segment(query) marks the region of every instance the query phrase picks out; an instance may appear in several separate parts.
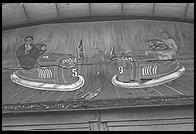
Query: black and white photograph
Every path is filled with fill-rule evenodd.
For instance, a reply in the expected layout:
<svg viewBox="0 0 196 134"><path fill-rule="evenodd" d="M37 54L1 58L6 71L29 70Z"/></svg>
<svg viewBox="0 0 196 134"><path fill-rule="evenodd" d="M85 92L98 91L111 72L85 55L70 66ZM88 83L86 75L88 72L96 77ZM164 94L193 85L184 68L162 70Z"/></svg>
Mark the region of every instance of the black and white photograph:
<svg viewBox="0 0 196 134"><path fill-rule="evenodd" d="M194 131L194 3L2 3L2 131L44 131Z"/></svg>

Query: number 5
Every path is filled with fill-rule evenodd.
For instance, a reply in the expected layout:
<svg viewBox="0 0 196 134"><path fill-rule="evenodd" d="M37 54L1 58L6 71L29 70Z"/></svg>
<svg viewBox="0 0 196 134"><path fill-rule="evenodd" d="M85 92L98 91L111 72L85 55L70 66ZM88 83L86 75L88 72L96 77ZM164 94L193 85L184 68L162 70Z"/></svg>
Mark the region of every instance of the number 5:
<svg viewBox="0 0 196 134"><path fill-rule="evenodd" d="M123 73L123 68L124 67L120 66L118 67L120 72L119 71L120 74Z"/></svg>
<svg viewBox="0 0 196 134"><path fill-rule="evenodd" d="M77 77L78 75L77 70L76 72L76 68L74 69L72 69L72 74L73 72L72 76L74 77Z"/></svg>

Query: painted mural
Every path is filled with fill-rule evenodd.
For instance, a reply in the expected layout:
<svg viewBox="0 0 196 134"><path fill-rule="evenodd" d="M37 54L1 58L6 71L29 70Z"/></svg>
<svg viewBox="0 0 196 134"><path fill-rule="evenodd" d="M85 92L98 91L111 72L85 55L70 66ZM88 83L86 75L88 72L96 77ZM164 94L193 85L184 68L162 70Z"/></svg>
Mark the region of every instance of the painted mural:
<svg viewBox="0 0 196 134"><path fill-rule="evenodd" d="M2 32L2 68L10 70L9 78L11 82L24 88L20 91L26 91L30 89L37 91L42 91L50 96L53 92L61 94L57 100L61 99L68 94L74 93L74 99L78 98L88 100L97 97L98 99L109 98L116 89L131 90L141 90L141 89L160 86L175 80L183 76L187 69L180 61L190 60L194 59L194 30L194 24L170 22L136 20L138 21L123 20L119 21L91 22L61 24L52 24L29 27L6 31ZM71 96L67 95L66 100ZM44 100L50 98L46 97Z"/></svg>

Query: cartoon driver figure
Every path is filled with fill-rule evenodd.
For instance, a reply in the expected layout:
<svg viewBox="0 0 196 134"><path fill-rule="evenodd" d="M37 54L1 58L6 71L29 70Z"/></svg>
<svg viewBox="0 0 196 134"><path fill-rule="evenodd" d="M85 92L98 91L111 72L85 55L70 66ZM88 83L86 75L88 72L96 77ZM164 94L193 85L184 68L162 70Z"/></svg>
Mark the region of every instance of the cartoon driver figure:
<svg viewBox="0 0 196 134"><path fill-rule="evenodd" d="M160 39L156 39L148 41L149 45L151 49L151 51L147 51L150 53L151 52L155 54L156 56L157 54L158 59L161 60L173 59L174 58L177 56L178 49L179 49L174 39L170 38L169 34L167 32L163 32L161 33L161 37Z"/></svg>

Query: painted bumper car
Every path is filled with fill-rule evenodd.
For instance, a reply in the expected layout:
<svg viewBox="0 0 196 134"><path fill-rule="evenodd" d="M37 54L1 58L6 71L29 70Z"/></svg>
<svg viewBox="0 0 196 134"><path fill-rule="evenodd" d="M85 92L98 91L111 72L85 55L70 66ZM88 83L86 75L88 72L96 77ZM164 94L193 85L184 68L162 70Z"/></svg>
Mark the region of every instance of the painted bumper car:
<svg viewBox="0 0 196 134"><path fill-rule="evenodd" d="M150 53L147 52L149 51L142 51L126 53L123 54L117 58L118 68L118 74L114 75L112 79L112 83L116 86L120 86L126 88L141 88L157 86L171 81L176 79L182 75L184 73L185 69L179 62L179 58L175 58L160 60L160 56L156 54L156 51L162 51L169 48L162 46L160 46L156 48L152 45L157 41L152 41L154 42L150 42L150 47L157 50Z"/></svg>
<svg viewBox="0 0 196 134"><path fill-rule="evenodd" d="M37 58L35 63L32 67L27 69L24 66L23 68L12 73L10 77L13 82L23 86L35 89L45 90L60 91L71 91L76 90L80 88L84 85L84 78L80 75L78 74L77 69L77 58L69 54L49 53L51 54L44 54L40 56Z"/></svg>

